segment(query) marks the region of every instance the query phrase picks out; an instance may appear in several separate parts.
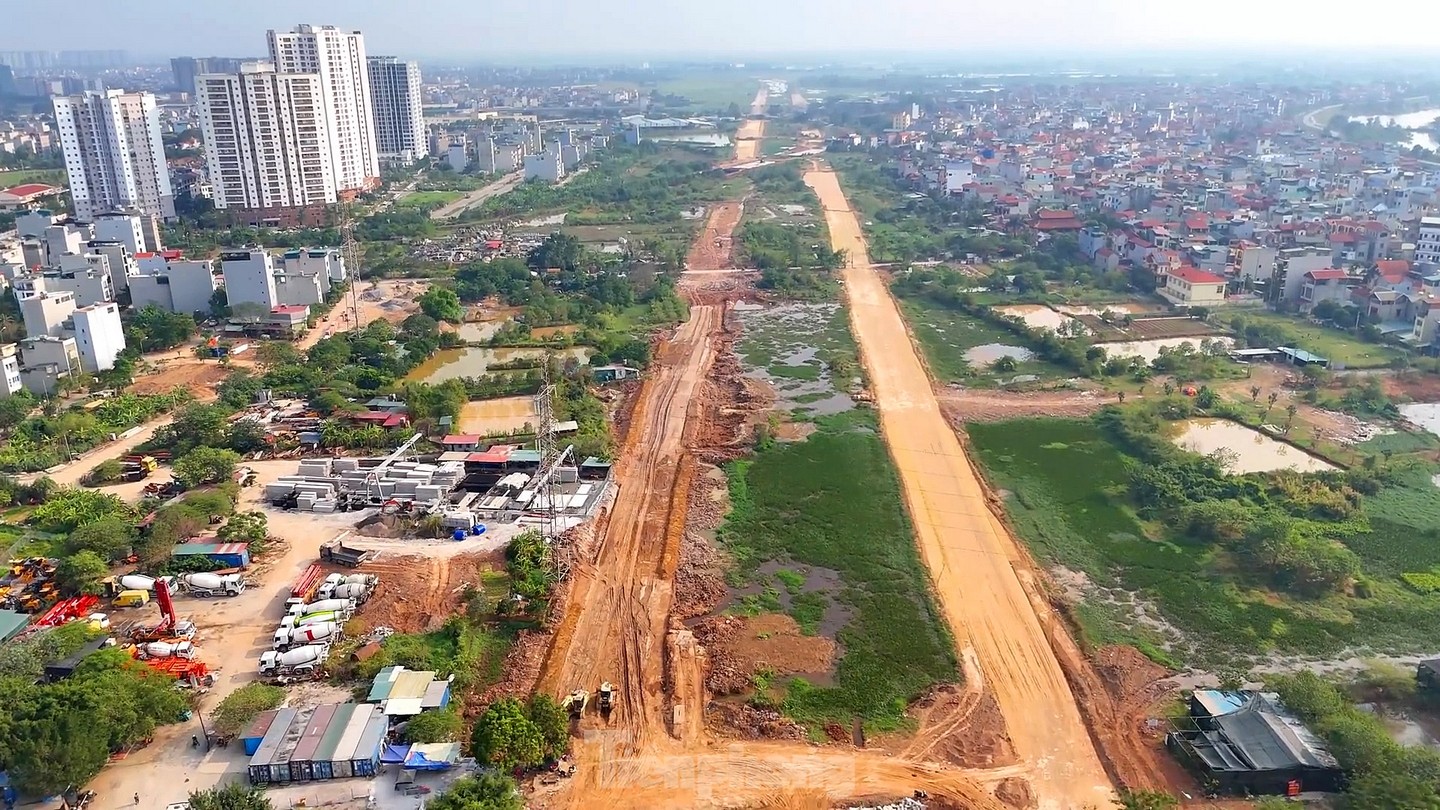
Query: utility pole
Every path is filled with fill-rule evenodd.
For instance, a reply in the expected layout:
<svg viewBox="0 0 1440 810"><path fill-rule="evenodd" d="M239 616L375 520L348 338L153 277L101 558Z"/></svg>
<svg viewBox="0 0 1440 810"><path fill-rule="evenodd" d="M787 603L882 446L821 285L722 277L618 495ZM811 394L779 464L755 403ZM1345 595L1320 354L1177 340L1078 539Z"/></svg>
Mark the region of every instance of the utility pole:
<svg viewBox="0 0 1440 810"><path fill-rule="evenodd" d="M358 298L358 286L360 279L361 255L360 248L354 236L353 203L347 203L342 206L340 228L342 240L342 255L349 278L350 330L355 331L360 329Z"/></svg>

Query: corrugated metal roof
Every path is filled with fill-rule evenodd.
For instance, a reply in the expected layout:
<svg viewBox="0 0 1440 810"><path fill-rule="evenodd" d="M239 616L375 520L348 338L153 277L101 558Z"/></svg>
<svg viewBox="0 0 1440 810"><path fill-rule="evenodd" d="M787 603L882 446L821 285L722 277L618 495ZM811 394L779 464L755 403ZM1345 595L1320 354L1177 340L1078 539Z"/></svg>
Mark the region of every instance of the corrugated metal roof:
<svg viewBox="0 0 1440 810"><path fill-rule="evenodd" d="M315 757L315 753L337 709L336 705L324 705L316 708L290 758L290 761L312 761Z"/></svg>
<svg viewBox="0 0 1440 810"><path fill-rule="evenodd" d="M271 724L255 754L250 761L250 766L260 766L269 765L272 759L276 757L277 753L297 715L297 710L292 708L283 708L278 710L275 719Z"/></svg>
<svg viewBox="0 0 1440 810"><path fill-rule="evenodd" d="M412 671L406 670L399 674L388 696L388 700L417 698L423 698L429 685L434 679L435 672L431 671Z"/></svg>
<svg viewBox="0 0 1440 810"><path fill-rule="evenodd" d="M279 714L280 710L268 710L257 715L245 732L240 735L241 739L264 738Z"/></svg>
<svg viewBox="0 0 1440 810"><path fill-rule="evenodd" d="M441 708L447 704L446 694L451 686L450 681L432 681L428 686L422 701L422 707L426 709Z"/></svg>
<svg viewBox="0 0 1440 810"><path fill-rule="evenodd" d="M346 730L353 715L360 707L356 704L347 703L338 706L328 725L320 742L311 756L313 761L332 761L338 745Z"/></svg>
<svg viewBox="0 0 1440 810"><path fill-rule="evenodd" d="M0 611L0 639L7 640L27 626L32 617L28 614L11 611Z"/></svg>
<svg viewBox="0 0 1440 810"><path fill-rule="evenodd" d="M375 678L367 698L367 702L378 702L387 699L393 687L395 680L404 668L400 666L390 666L382 669Z"/></svg>
<svg viewBox="0 0 1440 810"><path fill-rule="evenodd" d="M412 716L420 714L423 710L421 698L393 698L384 702L384 713L388 716Z"/></svg>
<svg viewBox="0 0 1440 810"><path fill-rule="evenodd" d="M248 548L248 543L182 543L175 546L172 552L174 556L216 554L233 554L245 552Z"/></svg>
<svg viewBox="0 0 1440 810"><path fill-rule="evenodd" d="M377 756L383 743L389 722L387 718L382 715L378 715L365 726L354 751L350 755L351 761L372 759Z"/></svg>
<svg viewBox="0 0 1440 810"><path fill-rule="evenodd" d="M349 761L355 759L354 754L356 747L369 723L375 718L378 707L367 704L356 708L347 722L343 733L331 754L331 761Z"/></svg>

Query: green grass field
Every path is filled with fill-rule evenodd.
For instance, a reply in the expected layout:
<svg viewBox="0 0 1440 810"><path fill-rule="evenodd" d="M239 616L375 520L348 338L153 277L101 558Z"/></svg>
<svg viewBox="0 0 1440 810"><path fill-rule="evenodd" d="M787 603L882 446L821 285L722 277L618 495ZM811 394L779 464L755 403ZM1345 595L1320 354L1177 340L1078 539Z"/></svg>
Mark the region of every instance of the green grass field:
<svg viewBox="0 0 1440 810"><path fill-rule="evenodd" d="M794 679L788 686L782 705L786 714L813 727L829 722L847 723L859 715L873 731L903 726L905 705L929 685L958 678L952 644L933 603L902 504L897 477L870 411L857 410L818 420L819 431L801 443L777 444L727 468L733 508L719 536L734 558L742 580L767 561L838 571L844 587L834 597L850 611L850 618L837 635L844 652L837 665L834 686L822 688ZM815 606L802 602L796 607L803 625L815 622Z"/></svg>
<svg viewBox="0 0 1440 810"><path fill-rule="evenodd" d="M759 88L759 82L754 77L731 72L709 74L702 73L659 82L657 88L662 94L682 96L689 100L689 107L698 112L709 112L724 113L732 103L737 105L743 114L748 114L752 100Z"/></svg>
<svg viewBox="0 0 1440 810"><path fill-rule="evenodd" d="M1274 653L1324 657L1352 647L1387 653L1419 653L1440 647L1440 595L1422 596L1402 584L1400 573L1440 571L1440 490L1429 483L1428 470L1416 470L1413 481L1388 487L1364 502L1372 530L1343 540L1360 558L1370 591L1368 599L1342 593L1307 600L1255 585L1223 555L1212 548L1142 524L1124 503L1128 474L1124 455L1090 422L1042 419L967 426L980 461L996 485L1010 492L1006 509L1019 534L1042 562L1084 572L1096 589L1076 615L1089 643L1130 642L1157 660L1207 666ZM1129 592L1155 607L1172 632L1135 620Z"/></svg>
<svg viewBox="0 0 1440 810"><path fill-rule="evenodd" d="M18 185L29 183L44 183L56 186L65 186L66 177L64 169L39 169L37 170L18 170L0 171L0 188L8 188Z"/></svg>
<svg viewBox="0 0 1440 810"><path fill-rule="evenodd" d="M1034 359L1018 362L1012 371L996 371L987 366L973 367L965 358L966 351L982 345L997 344L1008 346L1018 345L1015 335L965 313L946 309L920 297L901 298L901 308L922 349L932 377L939 383L958 383L977 388L996 387L1018 377L1033 377L1032 384L1071 378L1075 373L1042 360Z"/></svg>
<svg viewBox="0 0 1440 810"><path fill-rule="evenodd" d="M464 194L457 191L419 191L400 200L395 205L399 208L413 208L427 210L438 208L460 199Z"/></svg>
<svg viewBox="0 0 1440 810"><path fill-rule="evenodd" d="M1310 323L1301 318L1267 311L1247 311L1241 313L1246 323L1278 326L1287 331L1299 348L1325 357L1347 368L1368 368L1385 367L1402 354L1400 350L1389 346L1365 342L1337 329Z"/></svg>

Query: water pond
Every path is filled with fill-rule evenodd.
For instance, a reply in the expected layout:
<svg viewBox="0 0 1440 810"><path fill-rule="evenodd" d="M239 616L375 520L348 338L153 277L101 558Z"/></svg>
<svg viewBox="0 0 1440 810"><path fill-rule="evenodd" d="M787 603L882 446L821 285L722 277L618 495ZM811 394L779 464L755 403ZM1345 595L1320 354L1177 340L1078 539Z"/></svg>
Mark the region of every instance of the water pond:
<svg viewBox="0 0 1440 810"><path fill-rule="evenodd" d="M577 346L559 350L526 347L518 348L503 348L471 347L441 350L409 373L405 380L437 383L452 379L482 376L489 373L492 366L501 365L519 360L541 360L551 353L558 356L563 360L574 358L584 365L594 350L590 347Z"/></svg>
<svg viewBox="0 0 1440 810"><path fill-rule="evenodd" d="M1173 438L1175 445L1206 456L1218 450L1228 451L1227 471L1238 474L1290 469L1302 472L1316 472L1336 469L1333 465L1252 428L1229 420L1210 418L1197 418L1184 421L1182 431Z"/></svg>

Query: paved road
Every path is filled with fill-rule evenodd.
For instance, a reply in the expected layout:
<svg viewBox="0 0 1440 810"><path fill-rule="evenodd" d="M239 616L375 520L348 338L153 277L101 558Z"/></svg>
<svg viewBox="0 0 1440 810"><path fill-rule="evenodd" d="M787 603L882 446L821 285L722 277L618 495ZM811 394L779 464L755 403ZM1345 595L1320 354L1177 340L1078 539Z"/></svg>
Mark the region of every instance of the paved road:
<svg viewBox="0 0 1440 810"><path fill-rule="evenodd" d="M500 179L480 189L473 191L456 201L431 212L431 219L436 220L450 219L471 208L479 205L489 199L511 191L523 181L523 172L515 172Z"/></svg>

